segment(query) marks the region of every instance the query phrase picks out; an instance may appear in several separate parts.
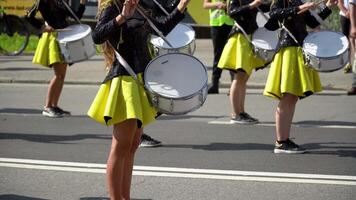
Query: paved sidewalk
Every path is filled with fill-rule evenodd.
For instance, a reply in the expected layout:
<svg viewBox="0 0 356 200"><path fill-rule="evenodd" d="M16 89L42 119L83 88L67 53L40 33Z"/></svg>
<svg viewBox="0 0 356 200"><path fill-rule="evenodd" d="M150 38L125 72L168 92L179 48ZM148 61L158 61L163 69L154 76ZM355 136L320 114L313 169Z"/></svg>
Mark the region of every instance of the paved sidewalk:
<svg viewBox="0 0 356 200"><path fill-rule="evenodd" d="M49 70L38 65L32 64L32 55L26 55L22 56L11 57L7 56L0 56L0 82L13 83L47 83L51 78L53 74L52 70ZM104 63L103 56L99 55L93 57L89 60L75 64L69 68L66 79L66 84L99 84L105 76ZM342 70L330 73L320 73L321 80L325 90L328 89L347 90L351 85L351 74L344 74ZM208 67L209 82L212 80L210 79L213 59L213 51L211 39L198 39L195 41L197 47L194 56L201 60L203 64ZM268 73L268 68L253 73L248 83L248 88L263 88L265 84ZM221 80L221 87L229 88L230 83L230 76L228 72L224 70Z"/></svg>

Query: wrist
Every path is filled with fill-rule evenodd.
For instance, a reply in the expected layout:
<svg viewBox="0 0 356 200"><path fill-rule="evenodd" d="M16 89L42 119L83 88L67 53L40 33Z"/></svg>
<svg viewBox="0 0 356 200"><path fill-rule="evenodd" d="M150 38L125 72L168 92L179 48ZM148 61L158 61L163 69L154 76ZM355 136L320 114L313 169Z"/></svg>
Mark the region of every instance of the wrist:
<svg viewBox="0 0 356 200"><path fill-rule="evenodd" d="M128 17L122 14L119 14L119 16L123 19L125 20L123 21L127 21L128 19Z"/></svg>

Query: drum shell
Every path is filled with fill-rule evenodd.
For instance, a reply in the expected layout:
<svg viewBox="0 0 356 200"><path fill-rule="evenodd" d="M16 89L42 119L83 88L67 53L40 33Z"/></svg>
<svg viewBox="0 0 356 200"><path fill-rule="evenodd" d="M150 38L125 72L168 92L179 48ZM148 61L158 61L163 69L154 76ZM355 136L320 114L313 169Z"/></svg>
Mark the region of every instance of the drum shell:
<svg viewBox="0 0 356 200"><path fill-rule="evenodd" d="M347 50L340 55L331 57L324 58L320 58L306 52L304 52L305 59L307 66L312 68L320 72L333 72L343 68L348 63L349 59L349 50Z"/></svg>
<svg viewBox="0 0 356 200"><path fill-rule="evenodd" d="M252 41L253 49L256 55L257 55L263 60L267 62L271 62L276 52L278 41L279 40L278 35L280 31L281 30L271 31L270 31L263 27L259 27L252 35ZM269 48L268 49L266 44L268 44Z"/></svg>
<svg viewBox="0 0 356 200"><path fill-rule="evenodd" d="M163 114L174 115L183 115L198 109L199 108L203 105L207 97L208 86L206 84L201 90L196 93L186 97L178 98L172 99L174 98L168 98L161 95L148 88L149 94L149 100L152 105L161 113Z"/></svg>
<svg viewBox="0 0 356 200"><path fill-rule="evenodd" d="M190 26L189 25L180 23L166 36L166 39L175 47L169 47L165 42L162 44L158 44L158 43L154 41L160 37L153 35L152 34L149 44L150 46L153 51L153 57L154 57L162 55L169 53L184 53L189 55L193 55L195 51L196 47L195 40L195 33L194 29ZM188 41L183 41L184 43L177 45L175 40L179 40L180 39L185 39Z"/></svg>
<svg viewBox="0 0 356 200"><path fill-rule="evenodd" d="M80 26L89 26L86 28L89 28L90 30L85 36L78 39L72 40L68 40L62 39L58 40L61 51L62 54L67 64L68 63L73 63L83 61L88 59L96 54L96 49L93 41L92 39L90 26L81 24ZM73 25L68 27L69 30L71 27L75 27L77 25Z"/></svg>
<svg viewBox="0 0 356 200"><path fill-rule="evenodd" d="M148 65L144 73L145 86L147 93L148 91L149 100L154 107L161 113L171 115L181 115L195 110L201 107L204 103L207 97L208 83L207 69L199 60L192 56L186 54L178 53L172 53L159 56L152 60ZM192 91L185 93L176 88L171 89L173 90L177 90L180 95L173 97L156 90L152 89L156 85L160 85L159 80L156 80L157 83L152 83L152 88L149 81L157 77L148 77L152 75L152 74L156 74L154 65L165 59L169 59L172 57L179 57L176 59L180 62L182 62L188 58L193 58L194 63L199 63L199 70L187 71L187 69L194 66L189 66L185 62L180 65L173 66L175 70L183 68L183 70L181 74L171 78L172 80L174 79L180 83L176 85L186 85L183 87L198 88ZM198 87L193 86L189 83L189 79L196 76L201 76L197 77L195 81L200 80ZM170 70L172 66L168 66L162 65L162 69L166 70ZM182 74L187 74L184 78ZM190 78L188 74L189 74L192 76ZM171 72L166 74L172 74ZM198 74L193 74L198 72ZM162 87L165 88L166 86Z"/></svg>
<svg viewBox="0 0 356 200"><path fill-rule="evenodd" d="M341 33L328 30L322 30L324 31L312 32L306 37L303 42L303 52L305 60L306 65L320 72L332 72L340 69L344 67L349 61L349 42L346 36Z"/></svg>

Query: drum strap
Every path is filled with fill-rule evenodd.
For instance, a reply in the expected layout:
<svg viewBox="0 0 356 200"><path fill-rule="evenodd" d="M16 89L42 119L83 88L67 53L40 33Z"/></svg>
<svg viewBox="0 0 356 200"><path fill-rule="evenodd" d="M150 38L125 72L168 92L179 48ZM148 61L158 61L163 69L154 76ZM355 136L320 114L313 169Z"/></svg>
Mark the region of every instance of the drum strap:
<svg viewBox="0 0 356 200"><path fill-rule="evenodd" d="M158 0L153 0L153 2L165 13L168 17L169 14L165 8L158 2L156 1Z"/></svg>
<svg viewBox="0 0 356 200"><path fill-rule="evenodd" d="M138 5L137 9L140 14L147 20L149 24L152 28L159 36L160 37L172 48L174 48L172 44L170 44L170 43L167 39L163 34L154 24L145 14L141 7Z"/></svg>
<svg viewBox="0 0 356 200"><path fill-rule="evenodd" d="M70 7L64 0L62 0L63 3L68 10L73 16L78 23L81 24L80 20L79 19Z"/></svg>

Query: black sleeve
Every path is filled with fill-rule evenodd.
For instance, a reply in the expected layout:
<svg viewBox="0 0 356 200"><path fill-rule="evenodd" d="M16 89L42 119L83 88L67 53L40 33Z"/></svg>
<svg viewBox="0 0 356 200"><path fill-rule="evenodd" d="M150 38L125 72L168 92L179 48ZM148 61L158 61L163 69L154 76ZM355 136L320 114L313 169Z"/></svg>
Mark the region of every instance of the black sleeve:
<svg viewBox="0 0 356 200"><path fill-rule="evenodd" d="M163 18L157 17L158 18L154 18L153 22L158 29L165 35L167 35L185 16L183 12L182 14L177 8L167 16ZM153 35L155 33L153 29L152 30Z"/></svg>
<svg viewBox="0 0 356 200"><path fill-rule="evenodd" d="M83 16L85 10L85 6L84 4L80 4L77 10L75 11L74 12L72 8L72 10L79 19L81 19ZM70 11L67 10L67 15L74 19L75 19L75 18Z"/></svg>
<svg viewBox="0 0 356 200"><path fill-rule="evenodd" d="M119 30L121 26L116 22L116 16L120 13L114 6L110 6L104 10L101 15L97 22L96 26L92 32L92 36L94 43L99 44L101 44L108 40L111 35L115 32Z"/></svg>
<svg viewBox="0 0 356 200"><path fill-rule="evenodd" d="M250 8L248 4L244 5L240 5L240 1L236 0L231 0L231 1L228 12L229 16L235 20L236 21L240 21L239 17L240 18L242 16L248 15L249 13Z"/></svg>
<svg viewBox="0 0 356 200"><path fill-rule="evenodd" d="M282 20L291 16L297 15L298 10L298 6L293 6L285 8L284 5L284 0L276 0L278 1L274 1L271 6L271 10L269 14L272 20L273 19Z"/></svg>
<svg viewBox="0 0 356 200"><path fill-rule="evenodd" d="M316 18L309 12L311 11L307 11L306 14L306 23L309 27L314 28L315 28L321 24L316 20ZM332 13L331 9L329 9L329 8L325 6L326 7L322 9L318 14L320 17L320 18L324 20L325 19Z"/></svg>
<svg viewBox="0 0 356 200"><path fill-rule="evenodd" d="M32 7L28 10L26 16L25 15L25 20L33 26L38 29L41 29L44 23L40 20L35 17L39 10L41 5L41 1L40 0L36 0L36 1Z"/></svg>

